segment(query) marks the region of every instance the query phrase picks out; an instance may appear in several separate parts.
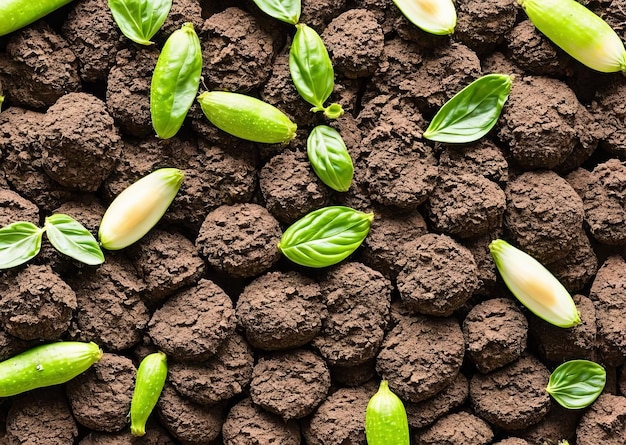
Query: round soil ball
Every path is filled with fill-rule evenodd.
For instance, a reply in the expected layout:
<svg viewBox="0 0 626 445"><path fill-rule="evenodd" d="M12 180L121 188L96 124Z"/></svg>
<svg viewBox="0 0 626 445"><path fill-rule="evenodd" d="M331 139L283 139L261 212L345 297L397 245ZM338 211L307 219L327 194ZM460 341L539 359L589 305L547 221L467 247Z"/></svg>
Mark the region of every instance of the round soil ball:
<svg viewBox="0 0 626 445"><path fill-rule="evenodd" d="M381 62L370 83L368 86L371 90L370 94L374 95L376 94L398 96L403 96L407 89L406 79L415 77L415 73L421 64L423 50L417 43L405 40L398 37L387 39L384 43L383 52Z"/></svg>
<svg viewBox="0 0 626 445"><path fill-rule="evenodd" d="M252 281L243 291L238 298L236 308L236 314L238 323L243 329L248 340L253 347L268 350L288 349L303 346L312 340L322 330L322 321L325 316L326 309L323 303L320 286L311 279L293 271L291 272L270 272Z"/></svg>
<svg viewBox="0 0 626 445"><path fill-rule="evenodd" d="M246 92L261 86L268 77L271 71L274 54L274 44L272 36L269 32L260 27L256 19L248 13L238 8L233 7L213 15L205 21L200 37L202 44L202 55L205 62L203 71L203 75L209 89L218 89L232 91Z"/></svg>
<svg viewBox="0 0 626 445"><path fill-rule="evenodd" d="M477 268L475 261L469 250L458 243L447 235L426 234L408 245L405 249L406 263L397 278L397 286L403 302L411 311L424 314L439 316L449 316L466 302L478 287Z"/></svg>
<svg viewBox="0 0 626 445"><path fill-rule="evenodd" d="M351 9L332 20L321 36L333 62L333 67L348 78L354 78L374 75L379 65L382 57L384 44L384 34L373 13L363 9Z"/></svg>
<svg viewBox="0 0 626 445"><path fill-rule="evenodd" d="M478 417L467 412L459 412L447 416L440 419L432 426L415 434L415 445L451 445L466 444L487 445L491 443L494 436L493 432L488 424Z"/></svg>
<svg viewBox="0 0 626 445"><path fill-rule="evenodd" d="M383 340L389 314L392 286L390 282L379 273L360 263L344 263L329 272L324 280L320 283L328 312L328 316L323 323L322 331L311 343L327 361L330 365L355 366L375 357Z"/></svg>
<svg viewBox="0 0 626 445"><path fill-rule="evenodd" d="M102 433L92 432L79 442L79 445L134 445L138 444L145 445L177 445L177 443L160 427L157 424L148 422L146 434L139 439L135 438L127 430L117 433Z"/></svg>
<svg viewBox="0 0 626 445"><path fill-rule="evenodd" d="M180 289L193 285L198 282L205 270L205 265L192 242L179 233L171 233L158 230L152 230L137 243L128 249L128 255L136 269L146 285L143 298L146 303L152 305L160 302Z"/></svg>
<svg viewBox="0 0 626 445"><path fill-rule="evenodd" d="M131 360L122 356L107 353L88 371L69 381L66 385L67 393L71 406L73 415L80 424L93 430L112 432L119 431L127 425L136 373L136 369Z"/></svg>
<svg viewBox="0 0 626 445"><path fill-rule="evenodd" d="M599 266L598 259L585 230L581 228L572 243L572 247L570 253L564 258L560 260L546 265L547 269L557 278L570 293L578 292L585 288L596 274Z"/></svg>
<svg viewBox="0 0 626 445"><path fill-rule="evenodd" d="M27 350L32 346L32 342L22 340L8 334L4 329L0 327L0 360L5 360L22 352Z"/></svg>
<svg viewBox="0 0 626 445"><path fill-rule="evenodd" d="M222 409L221 405L207 406L198 404L180 395L170 384L166 384L159 397L156 409L160 421L172 435L187 445L208 445L220 435L222 424Z"/></svg>
<svg viewBox="0 0 626 445"><path fill-rule="evenodd" d="M507 200L507 207L505 213L505 226L519 248L543 263L551 263L565 258L569 253L581 229L584 216L583 203L579 196L566 180L551 171L535 171L522 174L509 183L505 191Z"/></svg>
<svg viewBox="0 0 626 445"><path fill-rule="evenodd" d="M88 268L83 269L67 280L76 294L78 308L73 320L71 328L72 336L82 341L93 341L108 349L118 351L128 349L140 341L150 317L148 310L141 299L140 294L143 289L143 284L129 261L120 256L112 255L107 255L107 261L96 269Z"/></svg>
<svg viewBox="0 0 626 445"><path fill-rule="evenodd" d="M474 143L465 145L459 147L455 147L444 148L439 157L439 165L441 170L449 175L457 175L465 173L469 173L482 176L498 184L503 184L509 181L508 163L501 148L487 139L482 139Z"/></svg>
<svg viewBox="0 0 626 445"><path fill-rule="evenodd" d="M626 93L626 83L622 82L609 82L608 84L599 88L592 104L592 114L605 131L600 143L602 148L612 154L622 157L626 154L626 131L623 124L626 113L622 99Z"/></svg>
<svg viewBox="0 0 626 445"><path fill-rule="evenodd" d="M346 9L347 0L302 0L302 12L300 18L300 22L306 24L319 32L324 30L326 26L333 18L337 16Z"/></svg>
<svg viewBox="0 0 626 445"><path fill-rule="evenodd" d="M385 277L395 279L404 265L404 258L403 251L407 243L415 240L428 232L426 221L419 212L400 213L381 210L376 212L369 232L363 243L362 257L365 264L383 274Z"/></svg>
<svg viewBox="0 0 626 445"><path fill-rule="evenodd" d="M21 105L32 108L43 108L53 105L62 95L82 89L78 72L78 63L76 57L65 40L48 26L40 22L35 25L24 28L11 36L6 48L9 59L3 58L4 67L2 71L9 72L10 76L0 75L8 99L12 104Z"/></svg>
<svg viewBox="0 0 626 445"><path fill-rule="evenodd" d="M489 245L493 240L503 238L503 233L501 228L479 237L463 240L463 244L470 252L474 258L477 266L477 276L479 280L479 288L475 291L475 295L485 295L495 297L501 296L503 291L501 282L489 248Z"/></svg>
<svg viewBox="0 0 626 445"><path fill-rule="evenodd" d="M523 439L512 437L500 441L496 442L495 441L494 445L531 445L530 443Z"/></svg>
<svg viewBox="0 0 626 445"><path fill-rule="evenodd" d="M348 443L355 445L367 445L365 433L365 413L369 399L376 393L376 389L372 384L355 388L341 388L329 396L318 408L303 427L304 438L307 445L340 445Z"/></svg>
<svg viewBox="0 0 626 445"><path fill-rule="evenodd" d="M463 323L463 330L468 354L480 372L487 373L503 366L519 358L526 349L527 343L528 321L512 299L496 298L478 304L469 312Z"/></svg>
<svg viewBox="0 0 626 445"><path fill-rule="evenodd" d="M234 332L236 324L235 312L230 297L218 286L210 280L202 279L196 286L182 291L167 300L163 306L154 313L148 326L150 337L157 347L176 360L203 361L215 354L222 343Z"/></svg>
<svg viewBox="0 0 626 445"><path fill-rule="evenodd" d="M66 283L48 266L40 266L32 265L19 271L16 276L7 276L8 280L1 283L2 291L0 298L0 320L6 332L21 339L28 340L40 339L47 340L57 340L68 328L72 319L73 312L77 307L76 295L70 286Z"/></svg>
<svg viewBox="0 0 626 445"><path fill-rule="evenodd" d="M600 443L608 445L617 445L626 443L626 397L607 394L602 394L598 398L583 415L576 430L577 445L596 445Z"/></svg>
<svg viewBox="0 0 626 445"><path fill-rule="evenodd" d="M222 435L225 445L251 445L264 444L287 445L300 445L301 441L300 434L300 429L296 421L286 422L281 418L262 409L253 403L250 398L246 398L231 408L222 426Z"/></svg>
<svg viewBox="0 0 626 445"><path fill-rule="evenodd" d="M463 335L456 318L432 318L421 316L413 316L403 318L386 336L376 363L376 370L383 379L388 380L391 390L404 400L418 402L428 399L444 389L454 381L459 373L463 360L465 349Z"/></svg>
<svg viewBox="0 0 626 445"><path fill-rule="evenodd" d="M83 93L71 93L65 95L49 108L42 123L42 135L41 140L43 147L42 155L43 167L47 174L58 183L67 187L87 192L95 192L114 167L121 153L119 135L112 118L107 112L105 104L94 96Z"/></svg>
<svg viewBox="0 0 626 445"><path fill-rule="evenodd" d="M518 7L508 0L491 0L487 1L475 0L462 0L458 2L458 20L455 29L455 35L462 42L479 53L484 53L503 41L505 34L515 25Z"/></svg>
<svg viewBox="0 0 626 445"><path fill-rule="evenodd" d="M359 386L364 384L370 380L376 375L375 364L375 359L372 359L360 364L352 366L343 366L337 365L329 367L332 381L342 386L353 387Z"/></svg>
<svg viewBox="0 0 626 445"><path fill-rule="evenodd" d="M615 158L596 166L591 174L590 181L582 196L584 206L585 220L594 238L601 243L611 245L626 245L626 163Z"/></svg>
<svg viewBox="0 0 626 445"><path fill-rule="evenodd" d="M325 399L331 384L329 369L324 360L312 352L304 350L294 350L278 353L266 358L261 358L254 368L250 389L250 395L253 402L263 408L280 416L286 421L307 416Z"/></svg>
<svg viewBox="0 0 626 445"><path fill-rule="evenodd" d="M65 445L73 443L78 435L78 430L67 400L62 391L58 388L33 391L20 396L12 400L11 407L8 412L6 420L6 438L9 444L28 444Z"/></svg>
<svg viewBox="0 0 626 445"><path fill-rule="evenodd" d="M201 255L206 258L210 266L221 272L227 273L236 277L252 277L268 270L280 259L280 252L277 247L282 234L278 221L264 208L256 204L247 203L219 207L207 215L201 227L196 241L196 245Z"/></svg>
<svg viewBox="0 0 626 445"><path fill-rule="evenodd" d="M467 379L463 374L459 373L452 383L434 396L421 402L415 403L409 402L405 404L407 416L409 424L412 428L424 428L434 423L441 417L465 403L469 395L469 383Z"/></svg>
<svg viewBox="0 0 626 445"><path fill-rule="evenodd" d="M254 356L251 348L243 338L237 334L233 334L221 345L216 354L207 361L199 364L172 362L169 368L168 378L178 392L199 404L212 405L229 399L243 392L251 381L254 362Z"/></svg>
<svg viewBox="0 0 626 445"><path fill-rule="evenodd" d="M286 150L282 153L275 156L261 169L259 176L259 185L268 210L279 221L289 224L302 217L312 211L327 205L329 201L329 190L315 174L305 153Z"/></svg>
<svg viewBox="0 0 626 445"><path fill-rule="evenodd" d="M510 364L505 367L486 375L474 374L470 382L470 396L475 413L493 425L507 431L523 429L539 422L548 412L550 408L550 397L544 388L549 380L550 373L544 365L532 356L525 356Z"/></svg>
<svg viewBox="0 0 626 445"><path fill-rule="evenodd" d="M501 227L506 204L506 198L502 189L495 183L480 175L468 174L442 174L437 185L429 198L429 216L436 229L449 235L464 238L479 236Z"/></svg>

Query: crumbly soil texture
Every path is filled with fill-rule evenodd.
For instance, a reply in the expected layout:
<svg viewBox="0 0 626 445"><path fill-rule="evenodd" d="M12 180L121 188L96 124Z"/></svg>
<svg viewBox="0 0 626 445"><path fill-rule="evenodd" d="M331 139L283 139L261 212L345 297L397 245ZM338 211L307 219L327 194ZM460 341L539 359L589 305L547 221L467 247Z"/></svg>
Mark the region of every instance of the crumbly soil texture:
<svg viewBox="0 0 626 445"><path fill-rule="evenodd" d="M137 243L118 252L106 252L102 266L86 266L61 255L44 239L41 253L26 265L0 272L0 360L9 358L38 344L60 340L94 341L106 353L96 365L68 383L0 399L0 443L12 445L172 444L189 445L366 445L364 422L366 405L383 378L405 403L413 444L501 445L626 444L626 109L626 77L596 73L576 62L537 31L515 0L456 0L458 23L453 36L430 36L405 19L391 0L303 0L301 21L315 29L325 42L335 70L335 88L328 102L340 102L346 113L332 122L313 112L294 87L289 70L289 49L296 28L268 17L250 0L176 0L153 46L139 46L120 34L105 0L75 0L41 20L0 39L0 89L5 98L0 115L0 226L23 220L41 225L47 216L60 212L74 217L95 235L108 204L130 184L159 167L176 167L186 172L182 188L159 224ZM186 22L193 23L202 44L204 90L226 90L255 96L281 109L299 126L296 137L286 145L265 145L240 140L213 127L195 103L176 137L162 141L155 136L150 117L151 74L167 37ZM311 211L330 205L344 205L376 215L363 246L340 264L322 270L298 266L281 256L277 246L286 227ZM572 329L555 328L526 310L502 284L487 247L495 238L503 238L541 261L572 294L583 321ZM465 145L436 144L421 137L437 110L470 82L490 72L513 75L512 91L496 126L481 140ZM587 410L569 411L554 403L545 390L552 369L570 359L591 359L605 366L608 378L604 393ZM324 123L341 133L354 164L354 178L348 192L335 192L317 178L305 154L309 131ZM168 355L168 380L141 439L131 437L128 416L137 368L143 356L158 350ZM625 38L626 0L583 1Z"/></svg>

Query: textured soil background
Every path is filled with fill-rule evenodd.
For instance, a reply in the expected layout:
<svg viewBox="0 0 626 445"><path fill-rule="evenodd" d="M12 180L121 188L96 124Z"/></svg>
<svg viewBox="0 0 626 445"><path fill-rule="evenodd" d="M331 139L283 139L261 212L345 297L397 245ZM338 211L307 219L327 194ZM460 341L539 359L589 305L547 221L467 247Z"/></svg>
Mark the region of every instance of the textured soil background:
<svg viewBox="0 0 626 445"><path fill-rule="evenodd" d="M569 58L539 34L513 0L457 0L458 26L452 38L427 35L404 20L390 0L303 0L302 20L323 35L337 72L333 100L341 103L348 113L329 124L341 131L355 164L355 179L348 193L336 194L317 180L305 156L305 139L313 126L323 122L296 93L288 73L288 47L295 29L264 16L251 1L176 0L154 48L138 47L119 33L103 0L77 0L38 23L0 39L0 81L7 98L0 119L0 224L23 220L39 224L49 214L63 211L95 232L107 204L125 187L157 167L179 167L187 173L182 189L161 224L135 246L107 256L102 267L86 267L58 255L48 244L31 264L0 274L0 358L4 359L45 340L72 339L97 342L107 353L91 370L67 384L6 399L0 405L0 443L12 444L365 445L364 411L382 376L406 404L414 444L555 444L563 438L579 445L626 444L626 264L623 257L626 240L626 81L621 74L596 74ZM163 142L153 137L149 115L149 84L160 46L184 22L193 22L203 45L205 87L249 93L276 105L299 123L298 137L287 146L261 146L236 139L213 128L195 105L178 137ZM307 212L334 203L376 213L372 229L362 248L339 266L320 271L297 267L280 256L276 246L284 228ZM537 319L515 301L498 279L486 246L500 236L543 261L575 296L584 323L572 329L557 329ZM439 106L482 73L515 74L512 92L497 127L483 140L467 146L438 145L420 137ZM606 391L589 409L569 412L554 404L544 390L551 370L566 359L591 358L607 367ZM126 426L135 371L141 356L158 349L167 353L171 367L167 384L144 439L132 439ZM588 4L622 35L626 28L626 0L603 0Z"/></svg>

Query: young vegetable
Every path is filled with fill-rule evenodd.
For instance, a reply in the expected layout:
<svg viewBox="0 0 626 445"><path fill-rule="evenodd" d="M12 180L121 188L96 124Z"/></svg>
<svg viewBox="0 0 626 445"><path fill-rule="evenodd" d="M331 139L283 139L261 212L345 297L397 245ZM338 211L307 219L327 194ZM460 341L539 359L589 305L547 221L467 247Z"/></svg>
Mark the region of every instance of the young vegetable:
<svg viewBox="0 0 626 445"><path fill-rule="evenodd" d="M2 95L0 91L0 111L2 110L2 106L5 98L6 97Z"/></svg>
<svg viewBox="0 0 626 445"><path fill-rule="evenodd" d="M610 26L601 18L575 0L517 0L538 30L575 59L592 69L606 73L622 71L626 71L626 51L620 38Z"/></svg>
<svg viewBox="0 0 626 445"><path fill-rule="evenodd" d="M31 0L3 0L0 4L0 36L3 36L28 25L40 19L63 6L71 2L73 0L41 0L37 1Z"/></svg>
<svg viewBox="0 0 626 445"><path fill-rule="evenodd" d="M143 359L137 371L136 381L131 403L130 413L131 425L130 429L133 436L141 436L145 435L145 425L152 411L158 400L164 386L168 371L166 354L160 352L150 354Z"/></svg>
<svg viewBox="0 0 626 445"><path fill-rule="evenodd" d="M205 115L214 125L224 131L237 137L255 142L268 143L286 143L295 137L297 126L283 113L275 107L256 98L236 93L220 91L203 92L198 98L198 100Z"/></svg>
<svg viewBox="0 0 626 445"><path fill-rule="evenodd" d="M102 357L103 352L94 342L86 343L69 341L40 345L0 363L0 397L7 397L22 393L33 389L65 383L88 369Z"/></svg>
<svg viewBox="0 0 626 445"><path fill-rule="evenodd" d="M155 43L150 40L158 31L165 21L172 5L172 0L108 0L108 5L115 21L123 34L131 40L142 45L150 45Z"/></svg>
<svg viewBox="0 0 626 445"><path fill-rule="evenodd" d="M466 143L476 141L488 133L496 124L502 109L509 95L512 82L511 76L500 74L490 74L477 79L458 93L443 105L441 109L437 112L423 136L428 139L441 142L452 143Z"/></svg>
<svg viewBox="0 0 626 445"><path fill-rule="evenodd" d="M366 439L368 445L409 445L410 441L408 420L404 406L401 400L388 388L388 381L382 380L378 391L370 400L367 406L365 421Z"/></svg>
<svg viewBox="0 0 626 445"><path fill-rule="evenodd" d="M425 31L437 35L448 35L453 33L456 25L456 11L452 0L394 0L394 3L406 18L415 25Z"/></svg>
<svg viewBox="0 0 626 445"><path fill-rule="evenodd" d="M490 242L489 248L495 263L506 285L516 298L534 314L551 324L565 328L574 326L580 323L580 315L569 293L564 287L547 269L531 256L500 239Z"/></svg>
<svg viewBox="0 0 626 445"><path fill-rule="evenodd" d="M305 266L317 268L326 267L338 263L347 257L358 248L368 234L373 217L373 213L364 213L344 206L330 206L313 211L291 225L283 234L278 247L285 256L295 263Z"/></svg>
<svg viewBox="0 0 626 445"><path fill-rule="evenodd" d="M181 127L199 89L202 66L202 55L199 39L191 23L185 23L180 29L176 31L168 38L158 59L152 78L150 93L150 108L153 127L160 138L165 139L173 137Z"/></svg>
<svg viewBox="0 0 626 445"><path fill-rule="evenodd" d="M344 192L348 190L350 186L354 172L352 160L343 140L339 132L331 127L324 125L319 125L313 129L307 141L307 150L308 158L313 169L322 182L337 191Z"/></svg>
<svg viewBox="0 0 626 445"><path fill-rule="evenodd" d="M155 171L137 181L121 192L110 205L103 216L99 230L99 239L102 246L109 250L117 250L122 249L132 244L144 236L161 218L175 197L184 179L184 174L181 170L174 168L164 168Z"/></svg>
<svg viewBox="0 0 626 445"><path fill-rule="evenodd" d="M604 368L598 364L594 362L586 360L573 360L564 363L557 367L551 375L546 390L560 405L568 409L581 409L586 407L593 403L601 393L606 383L606 372Z"/></svg>
<svg viewBox="0 0 626 445"><path fill-rule="evenodd" d="M290 73L294 84L301 97L312 105L311 112L323 111L325 116L332 119L340 117L344 112L341 106L336 102L324 108L324 104L334 89L334 70L326 48L321 38L316 31L304 24L296 24L297 30L290 48L289 61Z"/></svg>
<svg viewBox="0 0 626 445"><path fill-rule="evenodd" d="M296 25L299 20L301 12L301 4L300 0L253 0L260 9L268 15L278 20L291 24Z"/></svg>

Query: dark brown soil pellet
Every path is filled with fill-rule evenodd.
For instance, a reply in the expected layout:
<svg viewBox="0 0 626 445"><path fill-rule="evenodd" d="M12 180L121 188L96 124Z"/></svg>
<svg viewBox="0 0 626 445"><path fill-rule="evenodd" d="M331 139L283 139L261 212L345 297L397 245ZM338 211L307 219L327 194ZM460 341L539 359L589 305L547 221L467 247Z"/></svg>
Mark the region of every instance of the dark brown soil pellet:
<svg viewBox="0 0 626 445"><path fill-rule="evenodd" d="M450 175L469 173L480 175L496 183L501 184L506 183L509 178L509 170L508 163L501 148L488 139L481 139L478 141L458 147L456 146L444 148L439 158L439 164L441 169L445 171Z"/></svg>
<svg viewBox="0 0 626 445"><path fill-rule="evenodd" d="M494 435L490 427L485 421L470 413L466 412L459 412L444 417L440 419L433 425L426 429L415 434L415 441L416 445L454 445L468 443L466 444L486 445L490 444Z"/></svg>
<svg viewBox="0 0 626 445"><path fill-rule="evenodd" d="M610 445L616 445L624 443L626 439L626 397L605 394L600 396L592 406L582 417L576 431L577 445L595 445L599 443Z"/></svg>
<svg viewBox="0 0 626 445"><path fill-rule="evenodd" d="M515 23L518 9L515 5L507 0L490 0L485 2L478 0L460 0L457 6L458 10L458 15L457 24L455 28L455 33L460 41L480 54L484 53L492 49L496 45L502 42L504 35L512 28Z"/></svg>
<svg viewBox="0 0 626 445"><path fill-rule="evenodd" d="M409 425L413 428L419 429L431 425L441 417L465 403L469 395L469 384L468 380L463 374L459 373L452 383L441 391L430 398L418 403L407 402L405 405Z"/></svg>
<svg viewBox="0 0 626 445"><path fill-rule="evenodd" d="M581 228L572 242L572 246L569 254L564 258L558 261L546 264L547 269L553 274L570 293L580 292L587 285L597 272L599 266L597 257L591 245L591 243L585 231Z"/></svg>
<svg viewBox="0 0 626 445"><path fill-rule="evenodd" d="M136 438L130 435L130 431L126 430L118 433L103 433L93 432L80 441L78 445L176 445L176 443L167 433L167 432L154 423L148 423L146 430L146 435L139 438Z"/></svg>

